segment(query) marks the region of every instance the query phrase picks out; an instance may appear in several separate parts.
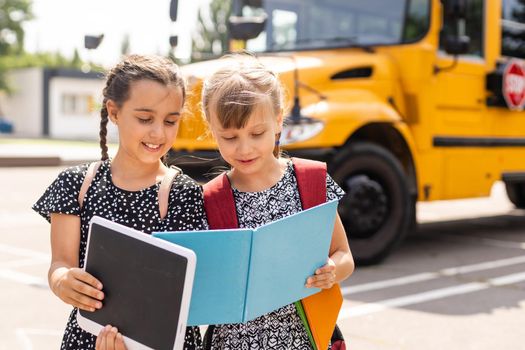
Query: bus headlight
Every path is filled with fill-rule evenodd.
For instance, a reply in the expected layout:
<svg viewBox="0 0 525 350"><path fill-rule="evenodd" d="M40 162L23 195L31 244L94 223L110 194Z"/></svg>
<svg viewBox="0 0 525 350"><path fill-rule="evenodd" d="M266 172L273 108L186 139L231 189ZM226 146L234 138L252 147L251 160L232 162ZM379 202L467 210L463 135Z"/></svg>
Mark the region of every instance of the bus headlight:
<svg viewBox="0 0 525 350"><path fill-rule="evenodd" d="M283 126L283 129L281 134L280 141L281 145L286 145L303 141L307 140L315 136L321 132L324 128L324 122L311 118L304 117L298 120L288 119Z"/></svg>

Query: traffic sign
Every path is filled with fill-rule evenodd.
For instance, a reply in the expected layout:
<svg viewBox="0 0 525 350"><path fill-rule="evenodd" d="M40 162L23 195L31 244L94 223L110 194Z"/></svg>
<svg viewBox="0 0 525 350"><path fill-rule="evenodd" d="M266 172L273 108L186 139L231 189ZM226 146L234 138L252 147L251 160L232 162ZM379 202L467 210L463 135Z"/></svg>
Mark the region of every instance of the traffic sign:
<svg viewBox="0 0 525 350"><path fill-rule="evenodd" d="M504 71L503 76L502 93L507 105L509 109L513 110L522 111L525 105L525 66L521 60L511 59L507 64Z"/></svg>

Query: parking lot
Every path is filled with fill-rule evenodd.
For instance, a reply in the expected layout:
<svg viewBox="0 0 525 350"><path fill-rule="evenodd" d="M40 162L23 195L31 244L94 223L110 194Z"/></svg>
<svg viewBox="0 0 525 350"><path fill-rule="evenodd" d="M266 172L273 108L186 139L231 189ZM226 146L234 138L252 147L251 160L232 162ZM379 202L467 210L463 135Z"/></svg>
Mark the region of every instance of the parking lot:
<svg viewBox="0 0 525 350"><path fill-rule="evenodd" d="M459 201L418 204L419 227L417 232L408 238L398 250L381 265L359 268L343 286L346 301L338 319L350 349L463 349L525 349L525 237L525 213L513 208L506 198L501 184L496 184L490 198ZM49 260L49 226L44 220L30 210L30 206L60 171L61 167L39 167L35 168L1 168L0 176L0 278L2 317L0 323L0 349L57 349L70 308L57 299L48 289L46 277Z"/></svg>

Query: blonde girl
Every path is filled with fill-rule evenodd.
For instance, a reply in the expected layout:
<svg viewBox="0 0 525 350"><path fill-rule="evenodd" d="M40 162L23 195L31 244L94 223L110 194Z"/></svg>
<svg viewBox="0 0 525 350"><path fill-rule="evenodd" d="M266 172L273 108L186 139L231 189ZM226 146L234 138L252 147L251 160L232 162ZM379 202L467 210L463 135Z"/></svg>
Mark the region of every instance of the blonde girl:
<svg viewBox="0 0 525 350"><path fill-rule="evenodd" d="M280 155L278 142L283 125L283 93L278 77L252 56L244 55L226 57L227 63L204 83L202 94L203 111L212 133L217 142L221 156L232 167L226 174L233 192L239 227L253 228L302 210L293 163ZM211 349L312 349L307 333L294 305L290 304L244 324L227 324L214 327L211 336ZM317 269L315 275L308 278L306 282L307 287L329 288L345 279L353 272L354 264L341 220L337 216L327 264ZM326 185L327 200L339 199L344 195L341 189L327 174Z"/></svg>

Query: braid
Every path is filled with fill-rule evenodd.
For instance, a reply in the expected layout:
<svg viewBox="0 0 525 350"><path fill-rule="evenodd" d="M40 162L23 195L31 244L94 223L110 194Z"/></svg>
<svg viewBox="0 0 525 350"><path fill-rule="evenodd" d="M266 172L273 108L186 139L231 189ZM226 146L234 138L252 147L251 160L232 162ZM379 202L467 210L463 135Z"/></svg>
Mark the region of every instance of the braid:
<svg viewBox="0 0 525 350"><path fill-rule="evenodd" d="M107 137L108 113L106 104L109 98L110 93L112 86L113 81L116 75L114 67L108 74L106 80L106 85L103 90L103 101L101 110L100 114L101 114L100 126L99 135L99 143L101 150L101 160L106 160L110 157L108 156Z"/></svg>
<svg viewBox="0 0 525 350"><path fill-rule="evenodd" d="M106 100L105 99L101 110L100 130L99 133L100 140L101 156L101 160L107 160L108 158L108 150L106 138L107 134L108 112L105 104Z"/></svg>

